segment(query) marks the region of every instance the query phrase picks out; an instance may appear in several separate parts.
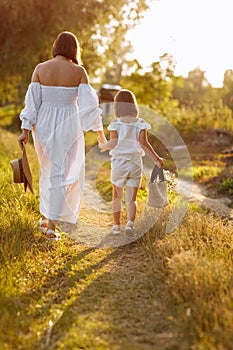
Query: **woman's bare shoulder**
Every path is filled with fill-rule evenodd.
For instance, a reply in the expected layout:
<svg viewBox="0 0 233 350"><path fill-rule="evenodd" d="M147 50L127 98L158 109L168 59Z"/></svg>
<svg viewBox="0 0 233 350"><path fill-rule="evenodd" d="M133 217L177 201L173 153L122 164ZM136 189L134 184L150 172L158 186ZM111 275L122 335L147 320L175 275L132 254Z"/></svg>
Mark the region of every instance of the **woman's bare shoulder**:
<svg viewBox="0 0 233 350"><path fill-rule="evenodd" d="M87 74L86 70L83 66L73 63L75 64L73 64L75 69L81 74Z"/></svg>
<svg viewBox="0 0 233 350"><path fill-rule="evenodd" d="M75 65L76 67L77 73L80 77L80 83L85 83L83 84L89 83L89 80L88 75L85 68L83 66L79 65Z"/></svg>
<svg viewBox="0 0 233 350"><path fill-rule="evenodd" d="M52 64L52 59L49 59L51 60L47 60L39 63L35 66L35 71L39 72L41 70Z"/></svg>
<svg viewBox="0 0 233 350"><path fill-rule="evenodd" d="M41 62L40 62L36 65L40 67L42 66L43 67L44 66L52 63L54 59L48 59L48 60Z"/></svg>
<svg viewBox="0 0 233 350"><path fill-rule="evenodd" d="M50 65L51 64L51 60L46 60L48 61L41 62L36 65L32 74L32 81L37 82L41 81L39 77L46 67Z"/></svg>
<svg viewBox="0 0 233 350"><path fill-rule="evenodd" d="M59 62L53 59L48 60L37 64L34 70L32 77L32 81L39 81L46 85L66 85L70 86L74 85L78 85L82 83L88 83L89 81L88 76L84 67L76 64L70 61L65 61Z"/></svg>

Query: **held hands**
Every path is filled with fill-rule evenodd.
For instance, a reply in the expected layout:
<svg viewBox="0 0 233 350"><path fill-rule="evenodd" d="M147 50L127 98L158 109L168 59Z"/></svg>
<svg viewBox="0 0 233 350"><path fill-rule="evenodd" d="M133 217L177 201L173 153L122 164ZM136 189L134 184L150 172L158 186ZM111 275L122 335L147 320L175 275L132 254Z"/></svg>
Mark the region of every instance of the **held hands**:
<svg viewBox="0 0 233 350"><path fill-rule="evenodd" d="M98 147L100 148L101 152L103 152L107 149L103 147L106 145L107 141L107 140L104 133L99 132L97 137L98 143Z"/></svg>
<svg viewBox="0 0 233 350"><path fill-rule="evenodd" d="M19 136L18 141L19 145L21 149L22 151L23 149L22 143L27 144L29 135L29 130L24 129L22 134Z"/></svg>
<svg viewBox="0 0 233 350"><path fill-rule="evenodd" d="M100 142L99 141L98 146L100 150L100 152L103 152L107 150L107 149L106 145L107 147L107 142Z"/></svg>
<svg viewBox="0 0 233 350"><path fill-rule="evenodd" d="M107 141L107 140L104 133L101 131L99 131L98 134L97 139L99 144L102 143L108 142Z"/></svg>

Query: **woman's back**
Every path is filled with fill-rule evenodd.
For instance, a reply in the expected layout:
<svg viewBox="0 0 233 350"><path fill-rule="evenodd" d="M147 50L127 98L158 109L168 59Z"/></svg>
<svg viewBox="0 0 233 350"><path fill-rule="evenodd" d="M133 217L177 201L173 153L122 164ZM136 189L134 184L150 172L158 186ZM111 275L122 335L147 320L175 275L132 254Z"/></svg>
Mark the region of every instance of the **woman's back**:
<svg viewBox="0 0 233 350"><path fill-rule="evenodd" d="M37 65L33 74L32 79L33 82L39 82L43 85L48 86L57 86L72 87L76 87L83 82L84 84L88 83L88 78L85 69L81 66L74 63L70 60L63 56L58 55L54 58L50 60L44 62Z"/></svg>

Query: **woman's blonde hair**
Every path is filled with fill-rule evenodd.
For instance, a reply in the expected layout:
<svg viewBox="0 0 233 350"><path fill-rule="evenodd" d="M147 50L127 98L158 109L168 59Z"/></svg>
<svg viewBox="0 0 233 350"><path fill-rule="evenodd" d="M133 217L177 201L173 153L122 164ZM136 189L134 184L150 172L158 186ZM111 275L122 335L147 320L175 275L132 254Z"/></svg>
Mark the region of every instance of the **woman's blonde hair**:
<svg viewBox="0 0 233 350"><path fill-rule="evenodd" d="M116 118L127 116L133 116L137 117L138 115L138 108L135 95L129 90L125 89L120 89L122 90L118 91L114 98L114 113Z"/></svg>
<svg viewBox="0 0 233 350"><path fill-rule="evenodd" d="M56 57L57 55L61 55L70 59L75 63L78 64L82 64L81 60L80 47L77 37L72 33L67 31L64 31L59 34L54 42L52 49L52 53L53 57Z"/></svg>

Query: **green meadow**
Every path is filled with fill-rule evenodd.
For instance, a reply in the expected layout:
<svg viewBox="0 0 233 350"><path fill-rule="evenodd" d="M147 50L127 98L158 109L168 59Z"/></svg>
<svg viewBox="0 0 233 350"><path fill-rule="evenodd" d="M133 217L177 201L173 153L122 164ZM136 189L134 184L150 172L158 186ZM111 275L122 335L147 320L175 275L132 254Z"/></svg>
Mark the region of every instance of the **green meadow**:
<svg viewBox="0 0 233 350"><path fill-rule="evenodd" d="M1 109L0 145L0 200L1 204L0 223L0 350L76 350L80 349L97 350L215 350L233 349L233 230L232 223L217 216L193 203L189 205L188 210L181 224L170 234L166 233L164 224L171 210L170 206L166 207L153 227L142 237L133 243L116 248L93 248L75 242L63 232L61 241L50 242L38 231L39 209L39 194L38 189L39 169L32 141L26 146L34 180L35 195L24 191L22 185L13 183L10 160L20 157L20 150L16 140L20 132L17 128L12 128L10 121L11 112ZM202 169L196 168L194 174L197 179L207 175L216 176L219 169L206 167ZM100 195L109 197L111 189L107 183L103 188L105 173L97 179ZM139 195L139 211L145 200L145 183ZM93 215L87 211L81 214L87 217ZM94 221L93 233L98 229Z"/></svg>

